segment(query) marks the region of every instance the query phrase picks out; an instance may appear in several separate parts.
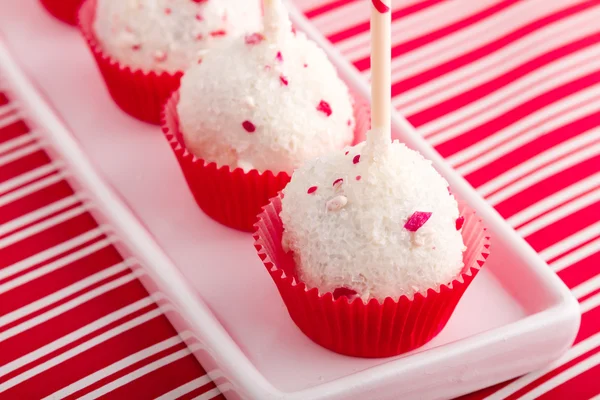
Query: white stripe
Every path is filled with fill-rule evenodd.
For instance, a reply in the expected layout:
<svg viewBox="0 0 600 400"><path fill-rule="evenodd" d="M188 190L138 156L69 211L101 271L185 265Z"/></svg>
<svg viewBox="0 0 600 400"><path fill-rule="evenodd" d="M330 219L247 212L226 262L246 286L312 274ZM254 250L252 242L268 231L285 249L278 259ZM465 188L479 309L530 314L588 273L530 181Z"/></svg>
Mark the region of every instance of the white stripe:
<svg viewBox="0 0 600 400"><path fill-rule="evenodd" d="M570 266L595 254L599 252L600 246L600 239L591 242L564 256L551 263L550 265L555 272L558 272Z"/></svg>
<svg viewBox="0 0 600 400"><path fill-rule="evenodd" d="M189 348L182 349L163 358L148 364L141 368L117 379L91 392L86 395L79 398L79 400L89 400L98 398L119 388L149 373L174 362L191 354L195 350L193 346Z"/></svg>
<svg viewBox="0 0 600 400"><path fill-rule="evenodd" d="M60 172L60 173L49 176L41 180L35 182L17 190L11 192L7 194L0 197L0 207L15 201L28 195L50 186L63 180L64 180L67 175L65 172Z"/></svg>
<svg viewBox="0 0 600 400"><path fill-rule="evenodd" d="M16 232L0 240L0 250L3 249L37 234L47 230L69 220L86 213L91 205L88 204L82 204L84 205L67 210L67 211L50 218L42 221L25 229Z"/></svg>
<svg viewBox="0 0 600 400"><path fill-rule="evenodd" d="M595 367L600 364L600 353L596 353L562 372L541 384L522 397L523 400L530 399L534 400L545 393L555 388L581 374Z"/></svg>
<svg viewBox="0 0 600 400"><path fill-rule="evenodd" d="M559 173L573 166L581 163L600 154L600 143L586 147L542 168L538 169L533 173L523 178L508 185L502 189L486 198L490 204L495 205L546 179ZM484 196L485 190L481 192L478 188L478 192Z"/></svg>
<svg viewBox="0 0 600 400"><path fill-rule="evenodd" d="M523 131L517 132L510 128L501 131L466 149L466 151L461 151L459 156L454 159L454 162L459 163L466 161L464 157L478 150L485 151L476 155L468 162L457 168L458 173L466 175L474 171L478 170L502 157L506 156L523 146L547 134L592 114L597 113L600 108L600 97L589 103L581 103L573 107L567 112L559 114L551 114L548 120ZM578 140L594 140L598 137L600 129L593 129L586 139L571 138L565 144L575 141L575 146ZM562 150L562 145L558 145L552 150L546 150L546 152L551 151L564 154L564 150ZM495 141L494 147L488 147L484 145L480 145L484 140L488 143Z"/></svg>
<svg viewBox="0 0 600 400"><path fill-rule="evenodd" d="M518 233L524 237L526 237L550 225L555 222L560 220L583 209L600 200L600 189L589 193L566 204L525 225L517 230Z"/></svg>
<svg viewBox="0 0 600 400"><path fill-rule="evenodd" d="M195 379L155 399L156 400L175 400L184 395L205 385L211 382L211 380L207 375L203 376Z"/></svg>
<svg viewBox="0 0 600 400"><path fill-rule="evenodd" d="M178 336L173 336L128 356L77 381L46 397L44 400L57 399L61 399L73 394L101 380L138 362L169 348L181 343L182 339Z"/></svg>
<svg viewBox="0 0 600 400"><path fill-rule="evenodd" d="M392 21L391 31L392 39L392 46L407 42L430 33L441 28L452 24L464 18L475 14L481 10L489 7L495 2L488 0L483 0L472 4L468 7L462 7L454 2L445 1L429 7L416 13L404 17L398 20ZM370 56L370 36L369 31L347 38L342 41L335 44L338 49L344 54L345 58L354 61ZM366 14L363 10L360 14L362 22L366 22L369 12L367 7ZM363 73L366 75L371 72L367 70ZM364 7L368 2L362 2Z"/></svg>
<svg viewBox="0 0 600 400"><path fill-rule="evenodd" d="M4 117L10 112L16 111L18 108L16 103L14 102L10 102L6 104L1 106L0 107L0 123Z"/></svg>
<svg viewBox="0 0 600 400"><path fill-rule="evenodd" d="M0 280L3 280L10 276L26 270L38 264L40 264L62 253L65 253L75 248L104 234L107 227L105 226L100 226L76 237L20 261L8 267L0 269ZM65 258L66 262L73 262L68 257Z"/></svg>
<svg viewBox="0 0 600 400"><path fill-rule="evenodd" d="M0 156L0 166L3 166L26 156L34 153L42 149L42 142L38 141L29 145L16 150L16 151Z"/></svg>
<svg viewBox="0 0 600 400"><path fill-rule="evenodd" d="M52 319L81 305L93 299L111 291L137 279L142 273L131 273L114 280L83 294L44 313L36 316L0 333L0 342L4 341Z"/></svg>
<svg viewBox="0 0 600 400"><path fill-rule="evenodd" d="M76 341L92 333L121 319L126 316L155 303L150 297L146 297L102 317L66 335L38 348L32 352L27 354L4 365L0 366L0 377L12 372Z"/></svg>
<svg viewBox="0 0 600 400"><path fill-rule="evenodd" d="M88 350L118 335L144 323L161 315L160 310L156 309L124 323L85 342L63 353L16 376L0 384L0 393L9 389L25 381Z"/></svg>
<svg viewBox="0 0 600 400"><path fill-rule="evenodd" d="M600 222L597 222L564 239L538 253L543 260L550 260L590 240L591 240L600 235Z"/></svg>
<svg viewBox="0 0 600 400"><path fill-rule="evenodd" d="M43 207L24 215L0 226L0 236L2 236L21 228L34 222L47 217L52 214L78 203L82 200L79 195L73 195L62 199Z"/></svg>
<svg viewBox="0 0 600 400"><path fill-rule="evenodd" d="M587 295L600 287L600 275L598 275L582 283L575 287L571 290L574 296L579 299ZM600 244L600 239L597 243ZM600 247L597 248L600 249Z"/></svg>
<svg viewBox="0 0 600 400"><path fill-rule="evenodd" d="M581 302L580 305L581 312L584 313L589 311L599 306L600 304L600 293L597 293L591 297Z"/></svg>
<svg viewBox="0 0 600 400"><path fill-rule="evenodd" d="M4 142L0 144L0 154L13 150L36 139L36 137L30 134L25 134Z"/></svg>
<svg viewBox="0 0 600 400"><path fill-rule="evenodd" d="M555 369L584 354L600 345L600 333L596 333L596 334L578 343L568 350L564 355L547 367L537 371L528 374L514 381L498 391L487 397L486 400L499 400L504 399L531 383Z"/></svg>
<svg viewBox="0 0 600 400"><path fill-rule="evenodd" d="M551 209L596 187L600 186L600 171L599 173L594 174L547 197L508 218L507 221L511 226L515 227L519 226L535 217L544 213Z"/></svg>
<svg viewBox="0 0 600 400"><path fill-rule="evenodd" d="M589 12L580 13L555 22L531 33L492 53L403 93L394 100L394 104L408 115L419 112L467 91L486 82L492 81L503 74L548 52L580 39L595 31L592 24L599 16ZM466 37L465 44L450 46L447 54L433 54L423 59L421 63L409 68L405 65L403 70L393 73L392 81L395 82L441 64L478 47L474 45L479 40L484 45L485 32L483 35L473 34ZM545 16L538 13L528 13L521 16L525 23L517 24L517 19L513 18L515 26L522 26ZM489 30L492 41L512 30L507 24L503 24L500 32L496 30ZM560 62L555 61L539 69L536 74L543 75L539 72L560 69ZM532 82L532 78L522 77L506 87L505 92L528 81ZM543 6L523 1L523 7L527 4L539 9ZM556 8L563 8L563 3L553 2ZM494 17L492 22L497 24L500 20ZM516 7L507 11L519 12ZM554 9L545 14L551 14ZM569 5L564 4L564 9Z"/></svg>
<svg viewBox="0 0 600 400"><path fill-rule="evenodd" d="M14 189L25 184L62 168L64 164L60 161L54 161L56 162L49 163L15 177L0 184L0 193L4 193Z"/></svg>
<svg viewBox="0 0 600 400"><path fill-rule="evenodd" d="M128 269L131 265L135 264L135 260L128 260L104 269L103 270L78 281L46 296L30 303L20 308L6 314L0 317L0 327L11 323L51 305L103 280Z"/></svg>
<svg viewBox="0 0 600 400"><path fill-rule="evenodd" d="M18 113L11 114L6 117L2 118L0 118L0 129L4 128L22 119L21 115L17 112ZM15 108L17 108L16 105Z"/></svg>
<svg viewBox="0 0 600 400"><path fill-rule="evenodd" d="M220 388L214 388L210 390L195 398L193 399L196 400L209 400L214 398L221 394L221 392Z"/></svg>

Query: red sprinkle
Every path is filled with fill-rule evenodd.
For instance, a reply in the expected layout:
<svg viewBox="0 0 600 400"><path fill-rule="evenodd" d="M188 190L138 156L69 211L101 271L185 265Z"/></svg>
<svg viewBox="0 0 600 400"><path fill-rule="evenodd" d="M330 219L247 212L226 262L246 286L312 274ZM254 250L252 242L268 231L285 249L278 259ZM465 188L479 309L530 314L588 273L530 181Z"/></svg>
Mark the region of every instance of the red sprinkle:
<svg viewBox="0 0 600 400"><path fill-rule="evenodd" d="M451 191L450 187L447 187L447 188L449 195L452 195L452 191Z"/></svg>
<svg viewBox="0 0 600 400"><path fill-rule="evenodd" d="M306 64L305 62L303 66L305 67L303 68L305 68L309 67L308 66L307 62Z"/></svg>
<svg viewBox="0 0 600 400"><path fill-rule="evenodd" d="M297 33L297 32L294 26L292 26L291 31L294 35L295 37Z"/></svg>
<svg viewBox="0 0 600 400"><path fill-rule="evenodd" d="M225 30L216 30L211 32L210 35L214 37L221 36L225 36L227 34Z"/></svg>
<svg viewBox="0 0 600 400"><path fill-rule="evenodd" d="M170 8L166 8L164 11L166 15L170 15L172 11Z"/></svg>
<svg viewBox="0 0 600 400"><path fill-rule="evenodd" d="M460 216L456 221L456 230L460 230L463 227L465 220L464 216Z"/></svg>
<svg viewBox="0 0 600 400"><path fill-rule="evenodd" d="M340 184L343 183L343 178L339 178L334 181L332 186L334 186L335 187L339 182Z"/></svg>
<svg viewBox="0 0 600 400"><path fill-rule="evenodd" d="M282 85L287 86L288 86L288 80L285 76L281 75L280 76L280 81Z"/></svg>
<svg viewBox="0 0 600 400"><path fill-rule="evenodd" d="M372 2L374 6L377 10L379 12L382 14L389 12L390 8L380 0L372 0Z"/></svg>
<svg viewBox="0 0 600 400"><path fill-rule="evenodd" d="M347 121L347 126L351 126L352 122L349 118Z"/></svg>
<svg viewBox="0 0 600 400"><path fill-rule="evenodd" d="M353 298L357 295L357 292L352 289L342 287L335 289L332 294L333 295L333 299L336 300L340 297L347 297L349 300Z"/></svg>
<svg viewBox="0 0 600 400"><path fill-rule="evenodd" d="M203 16L199 13L197 13L196 16L196 20L201 21L205 20L204 19Z"/></svg>
<svg viewBox="0 0 600 400"><path fill-rule="evenodd" d="M346 150L345 155L348 155L349 153L349 151L347 151Z"/></svg>
<svg viewBox="0 0 600 400"><path fill-rule="evenodd" d="M317 186L313 186L309 188L307 192L308 194L312 194L316 192L318 188Z"/></svg>
<svg viewBox="0 0 600 400"><path fill-rule="evenodd" d="M207 1L209 0L191 0L197 3L202 3Z"/></svg>
<svg viewBox="0 0 600 400"><path fill-rule="evenodd" d="M425 212L415 211L405 224L404 228L412 232L415 232L423 226L428 220L432 214L431 212Z"/></svg>
<svg viewBox="0 0 600 400"><path fill-rule="evenodd" d="M201 40L203 39L203 35L199 33L199 34L196 35L196 40Z"/></svg>
<svg viewBox="0 0 600 400"><path fill-rule="evenodd" d="M281 52L279 51L276 55L276 60L280 62L283 62L283 57Z"/></svg>
<svg viewBox="0 0 600 400"><path fill-rule="evenodd" d="M242 125L244 128L248 133L252 133L255 132L256 128L254 124L251 122L247 120L243 122Z"/></svg>
<svg viewBox="0 0 600 400"><path fill-rule="evenodd" d="M353 159L353 164L356 164L360 162L360 155L356 155Z"/></svg>
<svg viewBox="0 0 600 400"><path fill-rule="evenodd" d="M136 45L132 45L132 47L131 47L133 51L137 51L141 49L141 45L139 44L134 44Z"/></svg>
<svg viewBox="0 0 600 400"><path fill-rule="evenodd" d="M356 180L359 181L361 180L361 176L359 174L357 177L356 175Z"/></svg>
<svg viewBox="0 0 600 400"><path fill-rule="evenodd" d="M326 101L321 100L317 107L317 110L323 112L328 118L332 113L332 111L330 106L329 103L325 102Z"/></svg>
<svg viewBox="0 0 600 400"><path fill-rule="evenodd" d="M264 40L265 40L265 36L263 34L259 33L252 33L254 34L246 35L245 38L245 43L251 45L257 44Z"/></svg>

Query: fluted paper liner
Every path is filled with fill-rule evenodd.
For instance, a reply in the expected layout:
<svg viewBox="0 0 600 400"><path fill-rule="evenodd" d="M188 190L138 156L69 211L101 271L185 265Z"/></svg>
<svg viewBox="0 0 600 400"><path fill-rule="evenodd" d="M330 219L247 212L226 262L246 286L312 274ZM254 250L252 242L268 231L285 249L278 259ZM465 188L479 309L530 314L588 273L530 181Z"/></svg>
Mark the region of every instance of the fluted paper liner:
<svg viewBox="0 0 600 400"><path fill-rule="evenodd" d="M83 0L40 0L41 3L51 15L64 22L71 25L77 25L77 14L80 6Z"/></svg>
<svg viewBox="0 0 600 400"><path fill-rule="evenodd" d="M199 207L209 216L222 224L243 231L252 232L258 215L263 207L286 186L290 179L289 173L268 171L260 173L255 169L245 173L240 167L233 170L228 166L219 167L216 163L197 158L186 148L179 125L179 119L177 113L177 106L179 99L179 92L175 92L168 101L163 112L161 125L166 138L170 144L180 166L189 187ZM361 141L370 125L368 109L364 102L355 104L356 127L355 132L355 141Z"/></svg>
<svg viewBox="0 0 600 400"><path fill-rule="evenodd" d="M136 118L152 124L159 124L162 108L172 93L178 89L183 72L171 73L165 72L161 73L132 68L122 64L104 52L94 35L93 28L96 0L86 0L79 10L79 27L90 49L94 56L109 92L114 101L123 111Z"/></svg>
<svg viewBox="0 0 600 400"><path fill-rule="evenodd" d="M342 296L334 300L332 293L320 294L316 288L308 290L306 285L298 279L294 260L291 254L284 251L281 244L283 228L279 214L281 210L281 196L272 199L259 216L254 235L256 250L276 285L293 321L308 337L318 344L335 352L352 356L373 358L394 356L416 349L431 340L443 329L465 291L480 270L489 254L489 237L480 220L465 206L461 206L461 213L465 218L462 234L467 249L463 256L465 266L460 276L447 285L442 285L437 290L429 289L425 295L417 293L412 300L403 295L398 301L387 297L383 303L373 299L366 303L359 298L349 301L347 297Z"/></svg>

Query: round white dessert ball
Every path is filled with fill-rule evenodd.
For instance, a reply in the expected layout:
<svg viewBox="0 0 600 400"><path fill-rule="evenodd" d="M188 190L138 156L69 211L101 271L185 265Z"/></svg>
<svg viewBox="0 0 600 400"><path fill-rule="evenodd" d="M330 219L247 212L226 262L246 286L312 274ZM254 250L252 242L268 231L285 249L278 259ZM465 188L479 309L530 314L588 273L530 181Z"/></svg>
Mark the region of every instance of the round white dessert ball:
<svg viewBox="0 0 600 400"><path fill-rule="evenodd" d="M463 252L465 248L457 220L460 216L456 199L449 192L447 182L422 155L395 141L391 146L375 155L368 154L364 143L311 161L295 171L290 182L283 192L281 217L284 227L283 248L293 252L299 277L310 288L316 287L322 294L344 288L342 293L352 293L366 301L373 298L382 301L388 297L397 299L404 294L410 298L417 292L425 294L429 288L437 290L440 285L449 283L460 275L463 267Z"/></svg>
<svg viewBox="0 0 600 400"><path fill-rule="evenodd" d="M229 39L257 29L261 26L261 8L259 0L97 0L97 4L93 28L97 39L105 52L125 65L144 70L176 72L185 70L189 66L198 62L207 50L220 45Z"/></svg>
<svg viewBox="0 0 600 400"><path fill-rule="evenodd" d="M186 147L198 157L216 163L220 166L240 167L246 171L254 169L260 171L291 172L305 161L335 149L340 149L353 142L354 121L352 100L347 87L338 76L323 50L301 33L293 33L290 28L273 39L259 32L232 41L228 46L212 50L201 63L187 70L181 82L178 115Z"/></svg>

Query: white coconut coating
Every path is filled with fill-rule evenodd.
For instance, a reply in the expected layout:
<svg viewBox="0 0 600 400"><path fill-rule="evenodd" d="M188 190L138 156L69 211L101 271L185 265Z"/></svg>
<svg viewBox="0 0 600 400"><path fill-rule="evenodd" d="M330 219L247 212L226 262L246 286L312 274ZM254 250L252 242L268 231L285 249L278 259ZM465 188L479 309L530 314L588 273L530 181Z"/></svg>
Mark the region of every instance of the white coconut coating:
<svg viewBox="0 0 600 400"><path fill-rule="evenodd" d="M382 301L387 297L396 298L405 295L411 298L417 292L425 293L429 288L437 290L441 284L448 284L462 272L464 243L456 222L459 217L457 200L449 193L447 181L432 167L431 162L398 141L372 152L363 144L310 161L294 172L291 181L283 192L281 218L284 226L283 247L287 250L293 251L300 279L310 288L317 287L322 294L341 288L351 289L364 301L374 298ZM420 224L406 225L415 212L431 213L429 219L415 231L410 231Z"/></svg>
<svg viewBox="0 0 600 400"><path fill-rule="evenodd" d="M105 52L125 65L144 70L176 72L185 70L189 65L197 63L208 49L221 45L230 39L258 29L261 25L261 8L259 0L98 0L93 28L95 35Z"/></svg>
<svg viewBox="0 0 600 400"><path fill-rule="evenodd" d="M277 23L267 18L265 24L268 30L234 40L228 46L213 50L207 54L201 63L189 69L182 78L178 114L186 146L197 157L214 162L221 166L240 167L246 171L254 169L260 171L291 172L306 160L352 143L355 124L352 102L347 86L342 82L323 50L301 33L292 32L291 25L285 14Z"/></svg>

